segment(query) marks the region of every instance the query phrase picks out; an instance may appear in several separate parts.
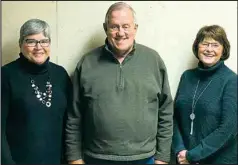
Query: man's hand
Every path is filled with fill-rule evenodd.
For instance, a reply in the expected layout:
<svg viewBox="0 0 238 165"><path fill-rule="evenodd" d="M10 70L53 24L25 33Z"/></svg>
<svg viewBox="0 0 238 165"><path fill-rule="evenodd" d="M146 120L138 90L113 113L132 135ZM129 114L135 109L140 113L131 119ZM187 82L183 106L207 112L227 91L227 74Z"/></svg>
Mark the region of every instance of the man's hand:
<svg viewBox="0 0 238 165"><path fill-rule="evenodd" d="M157 164L168 164L168 163L163 161L157 160L156 159L154 163Z"/></svg>
<svg viewBox="0 0 238 165"><path fill-rule="evenodd" d="M177 161L178 159L179 164L189 164L188 160L186 158L186 154L187 150L183 150L179 152L177 156Z"/></svg>
<svg viewBox="0 0 238 165"><path fill-rule="evenodd" d="M84 159L78 159L80 160L70 161L69 164L84 164L86 163L82 160Z"/></svg>

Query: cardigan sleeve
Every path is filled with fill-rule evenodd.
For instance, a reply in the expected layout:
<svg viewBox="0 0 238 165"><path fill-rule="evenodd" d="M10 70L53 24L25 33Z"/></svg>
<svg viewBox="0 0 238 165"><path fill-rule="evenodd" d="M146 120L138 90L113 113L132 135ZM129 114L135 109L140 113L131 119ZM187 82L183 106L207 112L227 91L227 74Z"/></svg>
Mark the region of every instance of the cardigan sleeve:
<svg viewBox="0 0 238 165"><path fill-rule="evenodd" d="M234 76L230 79L229 79L224 89L222 98L221 103L222 114L221 119L220 125L210 134L202 140L201 140L200 144L191 150L188 151L186 155L188 161L191 162L195 162L205 158L219 150L219 149L225 145L227 141L233 138L237 135L237 76Z"/></svg>
<svg viewBox="0 0 238 165"><path fill-rule="evenodd" d="M10 103L10 87L7 74L5 68L2 68L1 79L1 164L16 164L13 160L10 149L7 139L6 134L6 129L7 117L9 113Z"/></svg>

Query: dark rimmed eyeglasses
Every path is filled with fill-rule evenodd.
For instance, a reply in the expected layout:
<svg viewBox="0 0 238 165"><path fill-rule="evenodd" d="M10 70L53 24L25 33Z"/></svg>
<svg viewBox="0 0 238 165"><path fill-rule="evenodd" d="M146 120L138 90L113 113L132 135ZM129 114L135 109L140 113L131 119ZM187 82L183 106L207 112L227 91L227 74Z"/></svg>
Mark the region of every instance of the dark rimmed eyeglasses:
<svg viewBox="0 0 238 165"><path fill-rule="evenodd" d="M26 39L24 40L27 46L29 47L33 47L37 46L38 42L42 47L48 47L50 44L50 39L44 39L37 41L39 40L31 39Z"/></svg>

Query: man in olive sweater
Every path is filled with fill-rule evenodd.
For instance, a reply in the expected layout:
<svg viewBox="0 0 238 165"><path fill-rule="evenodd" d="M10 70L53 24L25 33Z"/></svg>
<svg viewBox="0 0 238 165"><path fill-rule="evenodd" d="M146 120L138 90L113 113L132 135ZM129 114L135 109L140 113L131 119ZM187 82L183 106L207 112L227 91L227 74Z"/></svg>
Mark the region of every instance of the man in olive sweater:
<svg viewBox="0 0 238 165"><path fill-rule="evenodd" d="M66 130L66 155L70 164L96 163L99 164L112 163L154 164L165 164L169 162L173 128L173 101L171 95L166 68L163 61L156 51L135 42L135 37L138 25L136 24L135 13L133 9L125 3L121 2L112 5L108 10L105 20L104 27L107 37L103 46L97 48L86 54L78 64L75 71L73 80L74 90L73 109L68 114Z"/></svg>

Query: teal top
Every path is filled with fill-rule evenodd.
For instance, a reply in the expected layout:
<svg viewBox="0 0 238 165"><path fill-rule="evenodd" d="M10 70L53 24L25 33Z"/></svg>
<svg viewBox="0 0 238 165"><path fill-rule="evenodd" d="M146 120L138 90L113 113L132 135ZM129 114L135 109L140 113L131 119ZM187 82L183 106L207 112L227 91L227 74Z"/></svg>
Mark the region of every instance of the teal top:
<svg viewBox="0 0 238 165"><path fill-rule="evenodd" d="M193 163L195 162L209 164L237 164L237 74L235 73L226 66L223 61L221 61L209 68L204 68L200 61L197 68L186 71L182 74L175 100L175 110L174 114L175 124L173 140L173 148L176 154L183 149L188 150L186 157L189 162ZM197 84L198 86L195 98L195 102L198 99L194 109L195 118L193 121L193 135L190 134L191 128L191 120L189 116L192 112L192 104Z"/></svg>
<svg viewBox="0 0 238 165"><path fill-rule="evenodd" d="M66 143L68 160L76 160L82 158L83 154L100 159L120 161L129 161L143 159L155 155L156 159L169 162L170 156L170 152L172 137L173 119L172 121L173 111L173 101L171 96L166 67L157 52L145 46L135 43L134 48L121 65L114 57L107 44L96 49L85 55L78 64L74 74L73 82L74 86L74 109L69 114L66 130Z"/></svg>

